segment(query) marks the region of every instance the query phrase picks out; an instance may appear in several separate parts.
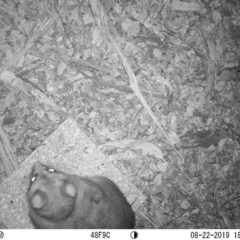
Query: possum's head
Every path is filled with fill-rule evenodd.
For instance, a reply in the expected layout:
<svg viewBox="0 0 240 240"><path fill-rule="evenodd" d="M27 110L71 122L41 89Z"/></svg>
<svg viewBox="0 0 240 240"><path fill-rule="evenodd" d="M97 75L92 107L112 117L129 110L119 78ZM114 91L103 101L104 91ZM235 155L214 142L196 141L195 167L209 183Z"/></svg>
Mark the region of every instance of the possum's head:
<svg viewBox="0 0 240 240"><path fill-rule="evenodd" d="M77 192L75 185L69 180L67 174L57 171L52 168L42 164L38 162L34 163L30 177L29 188L28 187L27 197L30 208L35 211L38 215L50 220L58 219L59 220L64 219L70 215L74 208Z"/></svg>

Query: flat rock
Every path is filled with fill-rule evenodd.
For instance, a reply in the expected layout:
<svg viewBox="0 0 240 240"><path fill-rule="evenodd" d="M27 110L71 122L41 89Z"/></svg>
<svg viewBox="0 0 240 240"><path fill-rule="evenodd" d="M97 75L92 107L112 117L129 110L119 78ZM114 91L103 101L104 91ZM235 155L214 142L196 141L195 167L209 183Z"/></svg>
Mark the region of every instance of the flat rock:
<svg viewBox="0 0 240 240"><path fill-rule="evenodd" d="M28 208L26 200L26 193L28 186L31 169L34 162L39 161L67 173L85 176L103 175L113 180L120 188L132 205L133 209L136 210L145 200L144 196L115 166L113 162L107 161L106 157L86 135L79 128L75 120L69 118L63 123L48 137L44 143L40 146L9 176L0 184L0 223L11 229L24 229L33 228L28 217Z"/></svg>

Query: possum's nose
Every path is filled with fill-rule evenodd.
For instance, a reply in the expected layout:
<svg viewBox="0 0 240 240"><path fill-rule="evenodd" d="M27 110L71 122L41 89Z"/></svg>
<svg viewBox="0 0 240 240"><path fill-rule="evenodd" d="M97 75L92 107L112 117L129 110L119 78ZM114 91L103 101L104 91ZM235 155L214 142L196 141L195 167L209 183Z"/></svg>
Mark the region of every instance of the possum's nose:
<svg viewBox="0 0 240 240"><path fill-rule="evenodd" d="M32 170L34 174L38 174L42 172L47 169L46 166L41 163L37 161L37 162L34 163L33 166Z"/></svg>

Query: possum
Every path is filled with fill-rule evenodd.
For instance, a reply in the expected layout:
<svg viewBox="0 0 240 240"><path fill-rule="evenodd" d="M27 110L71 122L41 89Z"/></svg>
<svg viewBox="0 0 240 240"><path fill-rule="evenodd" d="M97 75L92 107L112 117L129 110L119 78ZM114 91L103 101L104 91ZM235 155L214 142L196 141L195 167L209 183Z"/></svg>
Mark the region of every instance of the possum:
<svg viewBox="0 0 240 240"><path fill-rule="evenodd" d="M127 201L123 194L115 183L109 179L102 176L88 177L82 177L75 175L71 175L54 169L39 162L34 163L30 177L30 181L27 193L27 200L29 208L29 216L31 221L35 228L40 229L133 229L135 225L135 215L130 204Z"/></svg>

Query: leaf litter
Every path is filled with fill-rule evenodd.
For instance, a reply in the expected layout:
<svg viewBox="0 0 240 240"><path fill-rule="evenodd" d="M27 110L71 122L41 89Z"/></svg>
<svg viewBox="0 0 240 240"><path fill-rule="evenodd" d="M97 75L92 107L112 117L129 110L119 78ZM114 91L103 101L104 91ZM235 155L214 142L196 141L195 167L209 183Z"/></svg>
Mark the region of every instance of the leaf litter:
<svg viewBox="0 0 240 240"><path fill-rule="evenodd" d="M240 226L239 216L240 186L239 182L240 98L240 2L236 0L144 1L117 1L111 0L99 1L95 0L47 1L42 2L27 0L21 2L5 1L0 2L1 21L0 50L1 67L0 72L0 150L1 162L0 171L2 180L35 149L68 117L73 117L81 127L107 155L107 160L115 162L118 167L147 196L147 200L137 213L137 228L236 228Z"/></svg>

